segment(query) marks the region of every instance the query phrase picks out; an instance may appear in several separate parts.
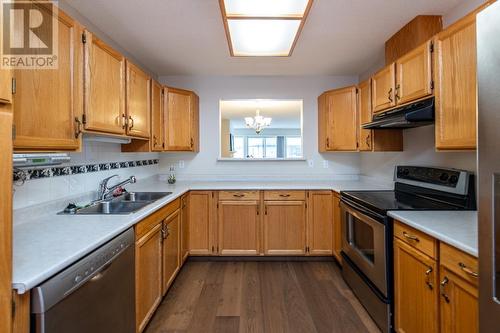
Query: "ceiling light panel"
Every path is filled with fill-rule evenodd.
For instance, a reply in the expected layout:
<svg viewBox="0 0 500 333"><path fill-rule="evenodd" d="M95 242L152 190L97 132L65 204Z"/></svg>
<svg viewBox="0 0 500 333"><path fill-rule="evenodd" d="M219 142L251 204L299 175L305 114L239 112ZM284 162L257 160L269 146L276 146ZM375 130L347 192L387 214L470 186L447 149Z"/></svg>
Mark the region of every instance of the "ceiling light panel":
<svg viewBox="0 0 500 333"><path fill-rule="evenodd" d="M287 56L290 52L300 25L301 20L269 20L271 19L262 20L244 19L246 20L228 20L231 41L234 56Z"/></svg>
<svg viewBox="0 0 500 333"><path fill-rule="evenodd" d="M270 56L277 57L290 56L293 50L312 4L312 0L219 0L231 56L244 56L248 57L259 56Z"/></svg>
<svg viewBox="0 0 500 333"><path fill-rule="evenodd" d="M224 0L225 10L227 16L267 17L298 17L300 18L305 14L310 0Z"/></svg>

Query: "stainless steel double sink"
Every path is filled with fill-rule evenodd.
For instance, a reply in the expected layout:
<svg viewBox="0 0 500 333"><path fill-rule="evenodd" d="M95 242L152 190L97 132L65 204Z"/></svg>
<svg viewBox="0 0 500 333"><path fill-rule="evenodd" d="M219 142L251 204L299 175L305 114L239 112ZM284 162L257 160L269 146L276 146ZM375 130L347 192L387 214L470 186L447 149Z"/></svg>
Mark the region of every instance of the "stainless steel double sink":
<svg viewBox="0 0 500 333"><path fill-rule="evenodd" d="M136 212L151 203L172 194L172 192L128 192L120 196L110 200L96 202L84 207L76 209L70 212L62 212L63 214L78 215L124 215Z"/></svg>

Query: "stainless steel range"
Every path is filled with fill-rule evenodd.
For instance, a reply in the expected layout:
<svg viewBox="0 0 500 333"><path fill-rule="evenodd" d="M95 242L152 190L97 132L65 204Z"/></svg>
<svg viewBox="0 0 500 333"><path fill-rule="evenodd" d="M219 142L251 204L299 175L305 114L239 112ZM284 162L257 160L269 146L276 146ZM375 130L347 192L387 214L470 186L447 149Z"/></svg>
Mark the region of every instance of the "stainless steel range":
<svg viewBox="0 0 500 333"><path fill-rule="evenodd" d="M395 183L394 190L386 191L353 191L341 192L342 228L342 257L344 262L342 274L346 281L382 331L387 332L393 331L393 248L392 244L393 230L393 220L387 216L387 212L393 210L475 210L476 206L473 175L466 171L450 169L408 166L396 166L395 171Z"/></svg>

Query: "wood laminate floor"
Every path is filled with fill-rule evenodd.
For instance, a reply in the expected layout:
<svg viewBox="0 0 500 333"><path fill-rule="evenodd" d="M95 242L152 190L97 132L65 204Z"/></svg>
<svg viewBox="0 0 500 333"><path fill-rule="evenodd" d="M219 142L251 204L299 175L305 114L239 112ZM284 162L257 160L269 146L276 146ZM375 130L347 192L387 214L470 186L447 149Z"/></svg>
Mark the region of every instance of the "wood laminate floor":
<svg viewBox="0 0 500 333"><path fill-rule="evenodd" d="M338 267L332 262L192 262L187 262L156 312L145 332L149 333L180 332L272 332L379 332L374 323L343 280Z"/></svg>

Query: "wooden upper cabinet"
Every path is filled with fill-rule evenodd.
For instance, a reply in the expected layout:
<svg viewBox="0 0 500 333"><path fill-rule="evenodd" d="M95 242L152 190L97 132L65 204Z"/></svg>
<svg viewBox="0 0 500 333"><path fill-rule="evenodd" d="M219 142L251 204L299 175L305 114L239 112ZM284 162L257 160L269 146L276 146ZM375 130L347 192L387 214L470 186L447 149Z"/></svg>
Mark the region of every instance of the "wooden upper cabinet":
<svg viewBox="0 0 500 333"><path fill-rule="evenodd" d="M16 135L14 141L14 149L28 151L46 150L51 151L66 151L79 149L80 143L78 128L74 118L80 114L81 102L81 92L80 77L81 55L79 45L81 37L81 32L77 22L60 10L58 10L58 69L24 69L14 70L14 77L16 81L16 91L13 96L14 106L14 122ZM50 10L46 7L38 6L34 3L32 4L41 10Z"/></svg>
<svg viewBox="0 0 500 333"><path fill-rule="evenodd" d="M163 90L161 85L157 81L152 81L151 90L151 147L152 151L162 151L165 145L164 142L164 132L163 134L164 127L163 123L164 119L163 108Z"/></svg>
<svg viewBox="0 0 500 333"><path fill-rule="evenodd" d="M368 123L372 121L371 92L371 79L361 82L358 86L358 111L359 113L358 118L359 144L358 151L371 151L373 147L372 146L372 130L363 129L362 126L363 124Z"/></svg>
<svg viewBox="0 0 500 333"><path fill-rule="evenodd" d="M122 135L126 134L125 128L127 123L125 105L125 57L100 40L88 31L84 31L84 42L85 67L84 76L84 121L86 130L98 132Z"/></svg>
<svg viewBox="0 0 500 333"><path fill-rule="evenodd" d="M320 152L333 151L357 151L357 116L356 107L357 103L356 98L356 87L352 86L325 92L318 100L319 140L319 148Z"/></svg>
<svg viewBox="0 0 500 333"><path fill-rule="evenodd" d="M12 80L13 74L11 70L4 69L0 69L0 104L10 104L12 101Z"/></svg>
<svg viewBox="0 0 500 333"><path fill-rule="evenodd" d="M213 191L191 191L189 195L189 202L188 209L189 215L188 219L189 223L189 250L191 255L209 255L215 253L215 248L213 234L214 230L213 229Z"/></svg>
<svg viewBox="0 0 500 333"><path fill-rule="evenodd" d="M264 204L264 253L268 255L304 255L306 252L306 214L305 201L266 201Z"/></svg>
<svg viewBox="0 0 500 333"><path fill-rule="evenodd" d="M397 104L402 104L428 96L432 94L432 79L431 60L432 42L428 41L400 58L396 62L396 91L395 98Z"/></svg>
<svg viewBox="0 0 500 333"><path fill-rule="evenodd" d="M219 235L218 239L219 249L219 254L224 255L257 255L259 252L259 209L260 201L219 201L219 206L218 210L219 216L218 223Z"/></svg>
<svg viewBox="0 0 500 333"><path fill-rule="evenodd" d="M479 313L478 290L475 286L469 283L464 279L458 276L446 268L441 266L440 274L441 284L440 309L441 309L441 332L446 333L452 333L465 332L469 333L479 332Z"/></svg>
<svg viewBox="0 0 500 333"><path fill-rule="evenodd" d="M439 331L438 303L439 291L437 265L436 261L398 239L394 237L394 281L395 303L395 328L396 332L414 333L427 332L431 333Z"/></svg>
<svg viewBox="0 0 500 333"><path fill-rule="evenodd" d="M379 112L394 106L396 105L395 94L395 63L392 63L373 75L372 80L372 88L371 92L373 112Z"/></svg>
<svg viewBox="0 0 500 333"><path fill-rule="evenodd" d="M199 151L199 105L198 96L193 92L185 90L165 87L164 93L165 133L165 150L170 151L191 151L195 152Z"/></svg>
<svg viewBox="0 0 500 333"><path fill-rule="evenodd" d="M151 78L146 73L129 61L127 59L126 64L126 86L127 90L126 97L127 125L127 134L131 136L146 138L150 138L150 122L151 94L150 90Z"/></svg>
<svg viewBox="0 0 500 333"><path fill-rule="evenodd" d="M476 35L475 14L471 14L460 20L437 35L434 42L435 54L434 59L435 81L435 96L436 108L435 132L436 149L441 150L463 150L476 148L476 123L477 101L476 56Z"/></svg>
<svg viewBox="0 0 500 333"><path fill-rule="evenodd" d="M333 251L333 195L331 191L309 191L307 197L308 203L307 207L308 215L307 226L308 224L307 237L307 252L311 255L332 255Z"/></svg>
<svg viewBox="0 0 500 333"><path fill-rule="evenodd" d="M172 283L180 267L180 236L181 220L180 209L178 209L170 215L163 223L162 236L163 240L162 247L163 254L162 252L163 267L162 272L163 276L162 281L162 293L164 296Z"/></svg>

